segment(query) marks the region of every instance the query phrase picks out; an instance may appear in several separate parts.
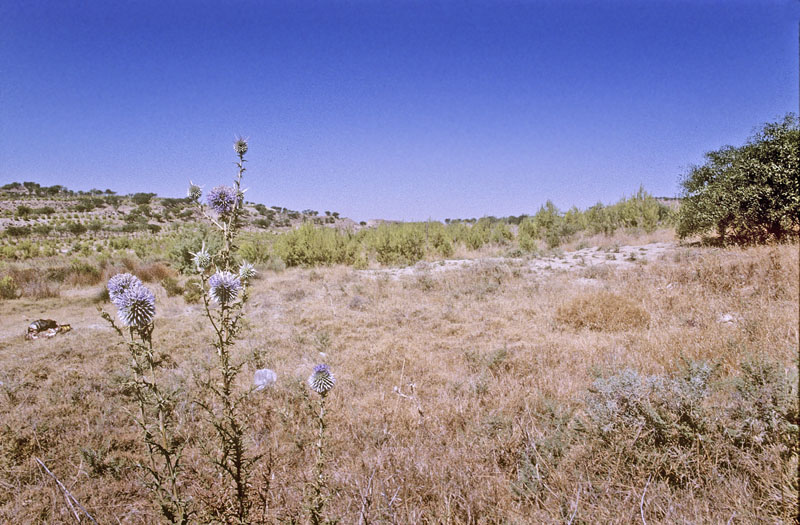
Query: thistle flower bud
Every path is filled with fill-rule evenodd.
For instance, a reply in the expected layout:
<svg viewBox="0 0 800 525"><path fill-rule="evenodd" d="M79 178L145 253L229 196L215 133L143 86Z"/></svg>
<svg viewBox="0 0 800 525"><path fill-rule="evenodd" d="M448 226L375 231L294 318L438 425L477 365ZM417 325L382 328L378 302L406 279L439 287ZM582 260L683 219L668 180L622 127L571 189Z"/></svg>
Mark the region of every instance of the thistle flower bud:
<svg viewBox="0 0 800 525"><path fill-rule="evenodd" d="M209 280L209 284L210 288L209 293L212 299L220 305L226 305L231 303L236 300L238 293L241 288L241 282L238 276L226 271L214 273Z"/></svg>
<svg viewBox="0 0 800 525"><path fill-rule="evenodd" d="M107 284L107 288L109 292L110 301L118 307L119 307L119 303L128 289L134 286L142 285L142 282L135 276L129 273L122 273L114 275L110 278Z"/></svg>
<svg viewBox="0 0 800 525"><path fill-rule="evenodd" d="M257 273L253 265L244 260L240 267L239 272L239 277L243 284L248 284L248 282L254 278Z"/></svg>
<svg viewBox="0 0 800 525"><path fill-rule="evenodd" d="M308 379L309 387L323 397L332 389L335 384L335 379L327 364L320 364L314 367L314 370Z"/></svg>
<svg viewBox="0 0 800 525"><path fill-rule="evenodd" d="M208 194L206 200L210 208L220 215L225 215L233 211L236 205L241 202L241 197L237 195L237 191L233 187L221 185L213 188Z"/></svg>
<svg viewBox="0 0 800 525"><path fill-rule="evenodd" d="M145 327L153 321L155 314L155 298L153 293L142 284L136 284L127 289L116 304L118 308L118 315L123 324L130 327L141 328Z"/></svg>
<svg viewBox="0 0 800 525"><path fill-rule="evenodd" d="M248 146L247 139L243 138L244 137L239 137L234 144L234 149L238 156L243 156L248 150Z"/></svg>
<svg viewBox="0 0 800 525"><path fill-rule="evenodd" d="M202 188L198 185L197 185L190 181L190 184L187 191L187 195L190 200L194 202L198 202L202 194Z"/></svg>
<svg viewBox="0 0 800 525"><path fill-rule="evenodd" d="M201 248L198 252L194 253L190 252L192 256L192 261L197 270L201 272L207 268L208 268L211 263L211 257L210 253L206 249L204 241Z"/></svg>

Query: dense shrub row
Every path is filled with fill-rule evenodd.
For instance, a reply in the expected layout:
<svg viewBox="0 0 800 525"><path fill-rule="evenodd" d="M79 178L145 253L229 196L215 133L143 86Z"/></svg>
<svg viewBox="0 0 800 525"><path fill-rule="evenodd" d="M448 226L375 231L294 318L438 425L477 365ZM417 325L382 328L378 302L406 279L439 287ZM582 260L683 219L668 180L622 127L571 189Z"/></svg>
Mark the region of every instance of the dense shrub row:
<svg viewBox="0 0 800 525"><path fill-rule="evenodd" d="M337 264L364 266L370 259L384 265L410 265L426 257L451 257L457 247L472 251L479 250L485 246L515 248L524 253L536 253L541 247L556 248L579 232L591 234L611 234L620 229L632 229L651 232L660 227L670 227L673 223L673 211L641 188L635 195L608 206L598 204L584 211L573 208L563 213L549 200L535 215L503 218L487 217L475 220L447 220L444 224L436 221L409 223L388 223L354 232L314 226L310 221L295 230L277 235L255 235L241 244L239 254L245 260L262 263L278 258L290 266L307 266ZM195 239L191 249L198 250L200 242Z"/></svg>

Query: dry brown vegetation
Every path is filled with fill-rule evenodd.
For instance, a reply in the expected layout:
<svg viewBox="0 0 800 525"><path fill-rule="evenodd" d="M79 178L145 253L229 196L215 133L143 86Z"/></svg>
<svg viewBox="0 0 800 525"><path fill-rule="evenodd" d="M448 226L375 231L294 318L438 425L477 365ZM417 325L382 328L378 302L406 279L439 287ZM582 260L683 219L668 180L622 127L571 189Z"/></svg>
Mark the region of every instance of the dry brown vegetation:
<svg viewBox="0 0 800 525"><path fill-rule="evenodd" d="M312 473L314 429L304 382L314 364L325 360L339 379L328 400L330 498L325 512L345 523L714 523L793 522L797 504L797 451L798 250L796 245L742 249L677 248L662 259L615 271L532 273L518 262L492 262L444 272L423 271L395 279L342 267L264 272L253 288L247 310L248 325L234 351L245 364L241 388L247 388L255 370L267 366L279 373L276 386L251 395L251 447L265 455L255 481L264 489L255 516L267 522L303 520L304 483ZM0 361L0 523L74 523L59 487L33 460L39 457L99 523L155 523L159 519L135 465L144 455L130 411L134 405L125 387L127 351L99 318L93 299L100 286L63 288L59 298L21 298L1 303ZM214 359L199 307L154 285L158 303L154 342L168 357L163 379L186 390L189 400ZM209 436L193 404L179 405L180 432L189 439L187 483L199 506L220 496L201 449ZM53 340L22 341L26 323L41 316L71 323L74 331ZM692 381L709 373L707 396ZM154 281L170 276L152 267Z"/></svg>
<svg viewBox="0 0 800 525"><path fill-rule="evenodd" d="M650 319L649 313L633 299L605 290L591 292L573 297L566 303L558 307L555 318L558 322L578 329L583 328L599 331L611 331L628 330L646 327Z"/></svg>

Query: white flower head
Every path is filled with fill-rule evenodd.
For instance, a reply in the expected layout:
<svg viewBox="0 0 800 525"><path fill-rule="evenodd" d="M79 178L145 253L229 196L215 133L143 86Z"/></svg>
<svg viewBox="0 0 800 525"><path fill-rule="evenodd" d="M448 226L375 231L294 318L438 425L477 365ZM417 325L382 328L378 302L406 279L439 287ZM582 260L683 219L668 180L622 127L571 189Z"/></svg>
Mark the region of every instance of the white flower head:
<svg viewBox="0 0 800 525"><path fill-rule="evenodd" d="M276 372L270 369L258 369L254 375L254 382L255 390L262 390L275 384L277 380L277 376Z"/></svg>
<svg viewBox="0 0 800 525"><path fill-rule="evenodd" d="M134 286L141 285L142 283L139 278L129 273L122 273L114 275L110 278L107 284L107 288L109 292L109 297L111 302L119 307L119 303L128 289Z"/></svg>
<svg viewBox="0 0 800 525"><path fill-rule="evenodd" d="M195 184L190 180L190 184L187 191L187 196L191 201L195 202L199 201L199 200L202 195L202 187Z"/></svg>
<svg viewBox="0 0 800 525"><path fill-rule="evenodd" d="M226 305L235 301L242 286L239 276L227 271L219 271L209 278L209 284L210 288L209 293L212 299L220 305Z"/></svg>
<svg viewBox="0 0 800 525"><path fill-rule="evenodd" d="M257 272L252 264L246 261L243 261L239 269L239 277L243 284L247 285L246 284L256 276Z"/></svg>
<svg viewBox="0 0 800 525"><path fill-rule="evenodd" d="M205 241L203 241L201 249L195 253L190 252L192 256L192 260L197 270L202 272L204 270L211 264L211 255L207 250L205 245Z"/></svg>
<svg viewBox="0 0 800 525"><path fill-rule="evenodd" d="M132 286L126 290L116 303L118 310L118 316L125 326L137 328L143 328L152 323L155 315L155 298L153 293L146 287L140 283Z"/></svg>

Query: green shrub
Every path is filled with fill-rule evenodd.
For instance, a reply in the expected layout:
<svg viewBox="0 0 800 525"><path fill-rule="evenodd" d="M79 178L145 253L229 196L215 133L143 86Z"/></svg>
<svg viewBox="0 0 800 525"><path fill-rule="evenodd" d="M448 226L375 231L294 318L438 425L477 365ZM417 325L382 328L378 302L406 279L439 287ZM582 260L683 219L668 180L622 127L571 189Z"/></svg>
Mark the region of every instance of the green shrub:
<svg viewBox="0 0 800 525"><path fill-rule="evenodd" d="M454 248L445 228L442 227L440 223L433 223L437 226L433 228L430 237L430 242L437 254L446 258L452 256L454 252Z"/></svg>
<svg viewBox="0 0 800 525"><path fill-rule="evenodd" d="M84 234L87 230L86 226L78 222L69 222L66 226L66 231L76 236Z"/></svg>
<svg viewBox="0 0 800 525"><path fill-rule="evenodd" d="M154 193L135 193L131 198L134 203L138 205L146 205L150 203L153 197L157 195Z"/></svg>
<svg viewBox="0 0 800 525"><path fill-rule="evenodd" d="M183 297L186 302L191 304L200 302L203 296L203 292L200 280L197 278L189 278L185 284L184 288Z"/></svg>
<svg viewBox="0 0 800 525"><path fill-rule="evenodd" d="M39 224L34 225L32 229L34 233L41 235L47 235L51 232L53 228L48 224L41 223Z"/></svg>
<svg viewBox="0 0 800 525"><path fill-rule="evenodd" d="M74 259L70 264L68 272L69 275L67 279L69 283L73 285L94 285L99 283L102 279L102 273L99 268L84 260L78 259Z"/></svg>
<svg viewBox="0 0 800 525"><path fill-rule="evenodd" d="M262 264L267 262L270 257L270 247L266 240L260 239L249 239L240 242L238 250L239 257L248 262L255 264Z"/></svg>
<svg viewBox="0 0 800 525"><path fill-rule="evenodd" d="M715 231L723 243L729 237L737 243L763 243L773 239L780 241L787 235L796 235L800 222L800 186L797 175L800 171L798 148L800 141L800 127L796 116L790 113L781 122L767 123L741 147L728 146L706 153L706 164L692 168L681 181L684 199L680 208L677 231L680 238Z"/></svg>
<svg viewBox="0 0 800 525"><path fill-rule="evenodd" d="M331 228L317 227L310 223L305 223L299 228L279 236L274 245L274 252L279 257L289 266L306 266L340 264L352 264L355 260L360 247L354 237L348 232L343 233Z"/></svg>
<svg viewBox="0 0 800 525"><path fill-rule="evenodd" d="M164 288L168 296L171 297L184 294L184 289L175 278L171 277L165 277L161 282L162 287Z"/></svg>
<svg viewBox="0 0 800 525"><path fill-rule="evenodd" d="M491 229L491 223L483 218L467 229L465 238L464 239L464 243L466 247L472 250L478 250L489 241Z"/></svg>
<svg viewBox="0 0 800 525"><path fill-rule="evenodd" d="M385 265L399 264L404 265L412 264L422 259L425 254L425 231L416 224L404 224L381 225L375 230L371 231L368 238L370 249L374 251L378 262Z"/></svg>
<svg viewBox="0 0 800 525"><path fill-rule="evenodd" d="M31 234L31 226L20 226L10 225L5 228L6 235L12 237L18 237L27 236Z"/></svg>
<svg viewBox="0 0 800 525"><path fill-rule="evenodd" d="M513 234L506 223L502 222L498 222L492 229L489 239L491 243L498 245L506 245L510 243L514 238Z"/></svg>
<svg viewBox="0 0 800 525"><path fill-rule="evenodd" d="M14 299L19 297L19 290L15 281L11 276L5 275L0 281L0 298L5 299Z"/></svg>
<svg viewBox="0 0 800 525"><path fill-rule="evenodd" d="M219 236L216 232L212 232L205 224L201 224L197 228L184 230L168 241L166 250L168 260L182 273L193 273L193 253L200 251L204 243L208 251L213 254L217 253L220 249L222 244Z"/></svg>

